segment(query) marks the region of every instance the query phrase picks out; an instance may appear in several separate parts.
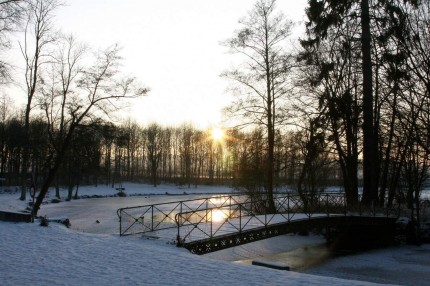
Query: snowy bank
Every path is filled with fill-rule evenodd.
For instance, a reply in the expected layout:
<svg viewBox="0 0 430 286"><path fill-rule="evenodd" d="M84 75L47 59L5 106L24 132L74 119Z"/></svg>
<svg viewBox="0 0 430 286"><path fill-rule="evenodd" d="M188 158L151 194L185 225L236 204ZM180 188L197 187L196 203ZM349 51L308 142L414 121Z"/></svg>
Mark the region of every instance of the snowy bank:
<svg viewBox="0 0 430 286"><path fill-rule="evenodd" d="M102 235L78 233L56 224L52 224L48 227L42 227L36 224L0 222L0 231L2 238L0 249L3 265L0 269L1 285L162 285L332 285L373 285L371 283L319 276L276 270L260 267L236 264L193 255L184 249L178 248L161 241L148 240L137 237L120 238L114 235Z"/></svg>

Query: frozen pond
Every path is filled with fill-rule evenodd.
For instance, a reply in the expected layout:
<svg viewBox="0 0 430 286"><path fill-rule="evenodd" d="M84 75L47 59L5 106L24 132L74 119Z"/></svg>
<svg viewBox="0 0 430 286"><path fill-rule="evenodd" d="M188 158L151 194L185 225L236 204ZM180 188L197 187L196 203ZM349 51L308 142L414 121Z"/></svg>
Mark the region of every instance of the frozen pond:
<svg viewBox="0 0 430 286"><path fill-rule="evenodd" d="M121 208L155 204L210 197L211 195L203 194L201 195L156 195L125 197L101 198L74 200L67 202L62 202L57 204L51 203L43 206L39 212L40 217L46 215L49 219L68 218L71 223L71 229L84 232L103 234L119 234L119 220L117 214L117 210Z"/></svg>
<svg viewBox="0 0 430 286"><path fill-rule="evenodd" d="M117 214L117 210L121 208L164 203L212 197L217 195L212 196L207 194L191 195L156 195L125 197L101 198L74 200L69 202L51 203L43 206L38 215L46 216L51 219L62 218L68 218L71 223L71 229L87 233L108 234L119 234L119 220ZM269 261L288 263L295 271L304 269L314 264L318 264L324 262L327 258L327 251L324 243L325 241L322 236L313 236L283 235L258 242L251 245L244 245L208 254L206 256L217 259L234 261L238 263L251 264L252 260L259 257ZM176 229L154 233L154 237L160 237L164 240L173 240L175 237ZM151 232L146 237L152 237Z"/></svg>

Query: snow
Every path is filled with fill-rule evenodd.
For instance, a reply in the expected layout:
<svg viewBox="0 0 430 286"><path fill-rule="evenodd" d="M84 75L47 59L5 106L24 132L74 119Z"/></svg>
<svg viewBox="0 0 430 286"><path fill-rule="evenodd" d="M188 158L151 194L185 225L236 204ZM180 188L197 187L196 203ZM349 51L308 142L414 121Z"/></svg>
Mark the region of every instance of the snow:
<svg viewBox="0 0 430 286"><path fill-rule="evenodd" d="M398 247L371 251L353 256L345 256L335 259L327 261L322 265L318 265L309 269L304 272L319 275L333 275L335 272L337 277L362 280L364 278L370 279L371 281L379 283L393 283L405 285L429 285L430 273L430 245L414 246L407 245Z"/></svg>
<svg viewBox="0 0 430 286"><path fill-rule="evenodd" d="M378 250L358 255L327 259L323 262L301 271L308 274L249 265L253 259L269 260L276 264L281 262L275 256L300 250L319 250L311 247L323 243L322 237L312 235L308 236L288 235L277 237L200 256L194 255L161 239L148 239L141 236L119 237L116 208L120 205L133 203L132 197L137 203L184 198L183 193L208 194L231 192L232 189L215 187L179 188L175 186L165 185L155 188L147 185L123 184L128 195L134 194L139 196L123 198L80 199L56 204L50 203L42 206L40 214L49 218L66 217L70 219L72 226L69 230L63 225L51 222L48 227L42 227L37 224L0 222L0 233L1 237L0 250L2 265L0 269L1 285L148 285L332 285L376 285L370 282L413 285L425 285L430 277L430 246L407 246L391 249ZM4 193L0 194L0 210L13 211L22 211L27 203L18 200L19 192ZM81 187L79 191L80 196L90 195L110 196L115 195L117 191L109 187ZM167 193L172 196L158 196ZM48 202L54 195L52 191Z"/></svg>
<svg viewBox="0 0 430 286"><path fill-rule="evenodd" d="M288 281L289 285L329 284L334 285L371 285L367 283L274 270L258 267L234 264L229 262L214 260L194 255L183 249L157 241L147 240L137 237L120 238L116 236L108 235L84 234L69 230L59 225L52 224L46 228L41 227L36 224L16 224L1 222L2 243L0 249L2 254L3 266L0 272L3 285L106 285L168 285L284 285Z"/></svg>

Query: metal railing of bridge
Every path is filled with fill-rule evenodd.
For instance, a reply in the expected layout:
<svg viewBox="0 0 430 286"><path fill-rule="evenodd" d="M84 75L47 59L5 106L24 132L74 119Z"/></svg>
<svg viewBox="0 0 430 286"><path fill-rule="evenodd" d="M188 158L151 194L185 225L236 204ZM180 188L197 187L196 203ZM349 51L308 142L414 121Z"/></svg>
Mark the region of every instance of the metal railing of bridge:
<svg viewBox="0 0 430 286"><path fill-rule="evenodd" d="M163 230L177 228L175 217L178 213L197 211L225 206L240 202L246 202L250 198L241 194L236 194L232 195L217 195L207 198L199 198L195 199L163 203L121 208L116 211L119 219L119 232L120 236L124 236L137 234L141 234Z"/></svg>
<svg viewBox="0 0 430 286"><path fill-rule="evenodd" d="M177 226L177 236L176 240L178 246L194 241L212 239L216 237L237 233L259 228L266 228L270 225L281 224L296 220L310 219L317 217L356 215L361 216L378 216L395 217L399 215L400 208L398 204L394 207L365 206L359 203L353 207L347 206L345 194L333 193L322 193L320 194L286 194L274 197L275 210L271 209L267 199L254 199L250 198L244 202L236 201L233 203L202 209L197 209L179 212L175 215L175 219Z"/></svg>
<svg viewBox="0 0 430 286"><path fill-rule="evenodd" d="M233 231L240 232L251 228L266 227L271 224L288 222L295 219L313 218L317 216L346 215L350 213L374 216L379 215L394 216L398 215L398 208L365 207L359 203L353 208L347 207L345 193L302 194L286 193L275 195L274 201L276 210L270 210L267 199L257 199L243 194L221 195L211 197L132 207L118 209L117 214L119 218L119 232L121 236L161 231L170 229L172 238L175 236L178 245L194 240L205 239L210 239Z"/></svg>

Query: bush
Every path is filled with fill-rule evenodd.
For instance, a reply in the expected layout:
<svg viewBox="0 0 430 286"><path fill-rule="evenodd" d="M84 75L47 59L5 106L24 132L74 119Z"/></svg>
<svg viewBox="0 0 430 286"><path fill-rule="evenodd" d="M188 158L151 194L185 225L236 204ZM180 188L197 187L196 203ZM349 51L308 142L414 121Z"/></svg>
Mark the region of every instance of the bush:
<svg viewBox="0 0 430 286"><path fill-rule="evenodd" d="M117 196L120 197L125 197L128 195L123 191L121 191L117 193Z"/></svg>
<svg viewBox="0 0 430 286"><path fill-rule="evenodd" d="M42 217L40 219L40 226L44 226L45 227L49 226L49 221L46 216Z"/></svg>
<svg viewBox="0 0 430 286"><path fill-rule="evenodd" d="M68 228L71 226L70 220L67 218L65 219L60 222Z"/></svg>

